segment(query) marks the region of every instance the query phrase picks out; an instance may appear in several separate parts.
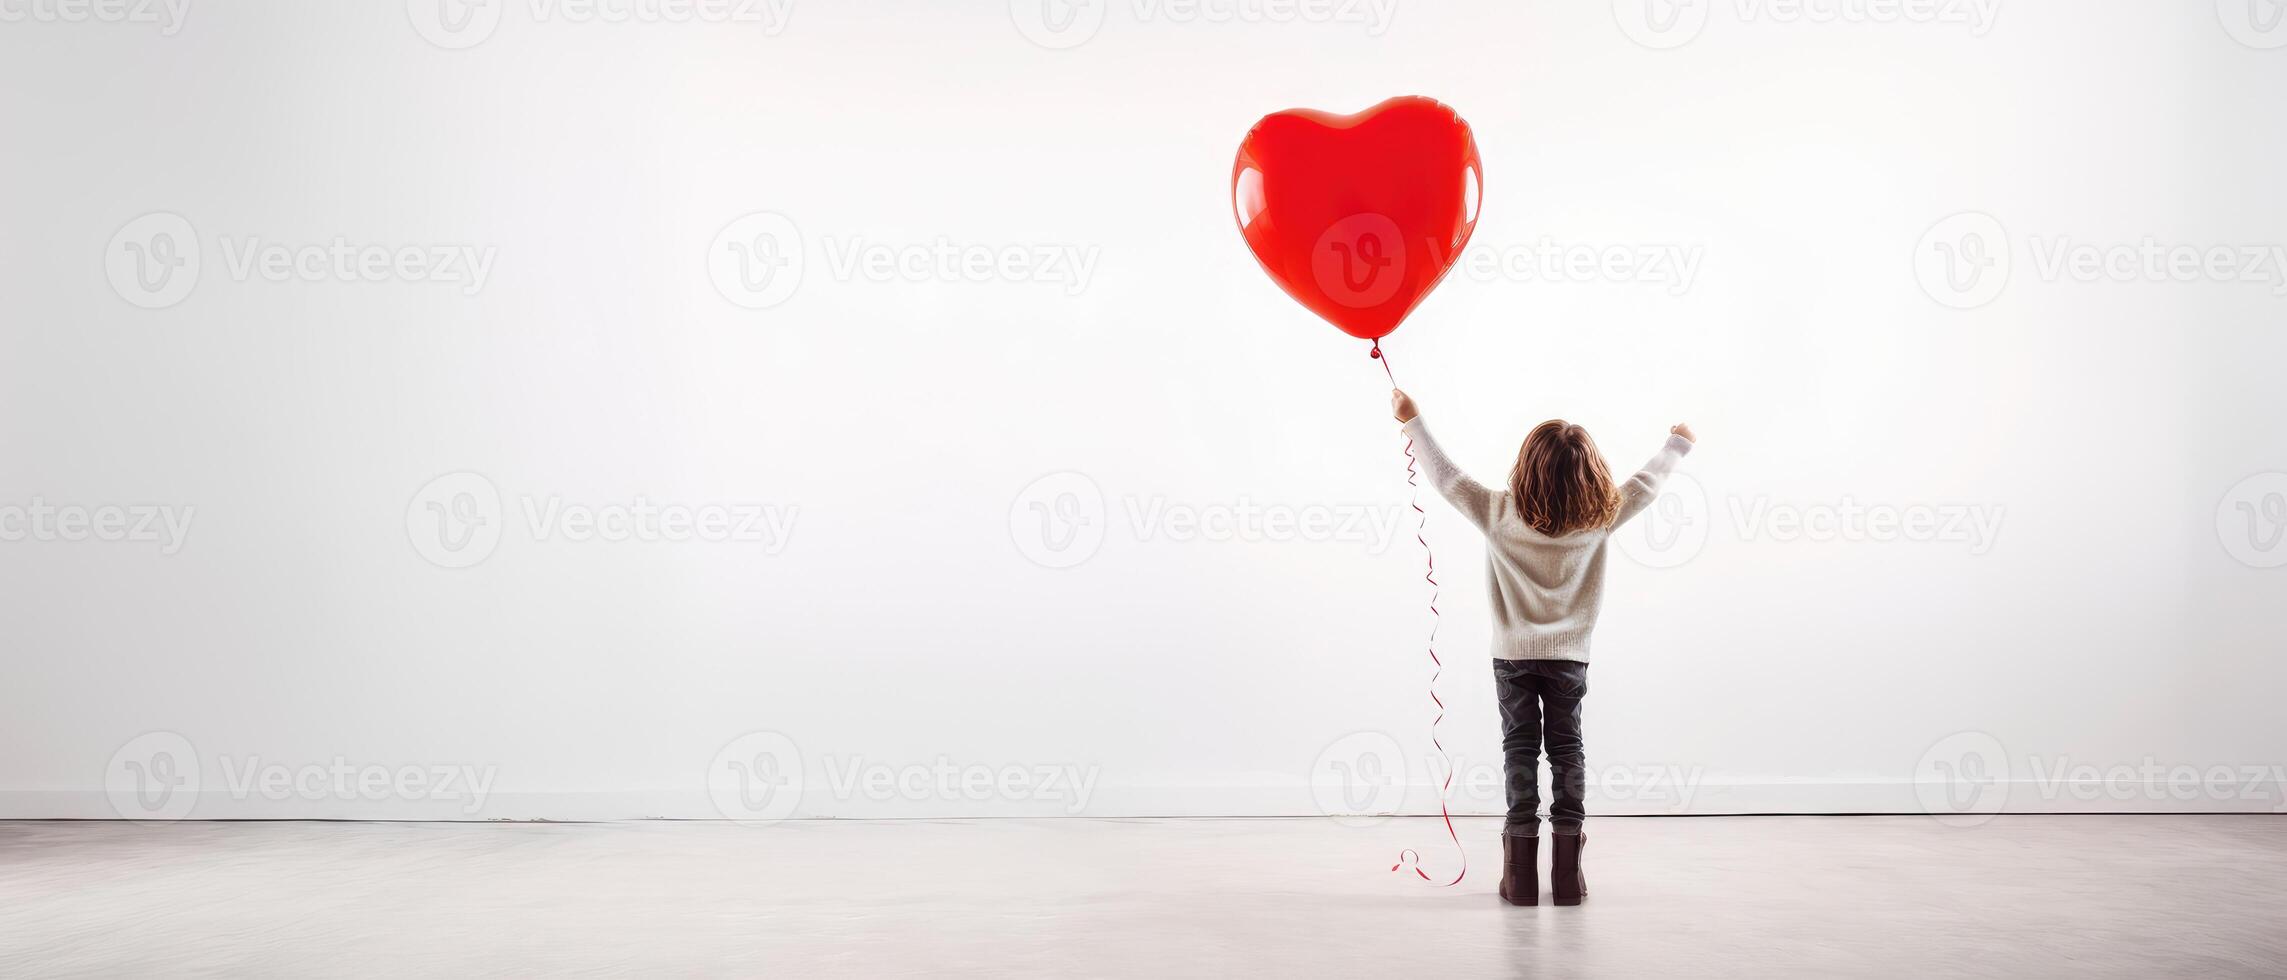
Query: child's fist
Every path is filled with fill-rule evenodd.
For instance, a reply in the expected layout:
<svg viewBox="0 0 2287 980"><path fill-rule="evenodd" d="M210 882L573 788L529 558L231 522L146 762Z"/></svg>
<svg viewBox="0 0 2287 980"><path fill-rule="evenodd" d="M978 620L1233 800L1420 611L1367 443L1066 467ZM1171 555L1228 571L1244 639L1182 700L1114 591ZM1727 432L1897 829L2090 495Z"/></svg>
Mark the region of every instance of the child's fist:
<svg viewBox="0 0 2287 980"><path fill-rule="evenodd" d="M1696 438L1692 430L1688 424L1680 423L1671 428L1671 433L1675 435L1680 436L1688 441L1696 443Z"/></svg>
<svg viewBox="0 0 2287 980"><path fill-rule="evenodd" d="M1410 422L1420 414L1413 400L1401 390L1393 389L1392 396L1392 402L1393 412L1397 421L1404 423Z"/></svg>

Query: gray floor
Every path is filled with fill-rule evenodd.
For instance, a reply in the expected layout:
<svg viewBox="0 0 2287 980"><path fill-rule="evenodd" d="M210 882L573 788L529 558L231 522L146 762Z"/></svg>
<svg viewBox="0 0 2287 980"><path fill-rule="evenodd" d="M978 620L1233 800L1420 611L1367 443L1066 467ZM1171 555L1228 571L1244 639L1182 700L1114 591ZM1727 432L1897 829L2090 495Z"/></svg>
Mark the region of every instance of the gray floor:
<svg viewBox="0 0 2287 980"><path fill-rule="evenodd" d="M1441 890L1387 870L1396 848L1420 845L1436 867L1450 857L1435 821L1403 820L1357 829L1322 820L954 821L797 822L765 826L706 824L0 823L0 976L239 975L297 976L462 975L1264 975L1775 976L2287 976L2287 817L2009 816L1966 830L1918 817L1606 819L1592 824L1589 905L1516 909L1498 904L1495 823L1467 820L1473 868L1463 885Z"/></svg>

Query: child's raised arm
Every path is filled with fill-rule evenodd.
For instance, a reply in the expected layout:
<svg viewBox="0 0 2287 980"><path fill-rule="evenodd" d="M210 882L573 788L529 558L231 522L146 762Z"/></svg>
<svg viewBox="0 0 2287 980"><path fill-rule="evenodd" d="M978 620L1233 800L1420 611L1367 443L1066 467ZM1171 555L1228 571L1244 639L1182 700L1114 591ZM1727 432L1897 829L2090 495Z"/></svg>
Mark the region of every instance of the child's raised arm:
<svg viewBox="0 0 2287 980"><path fill-rule="evenodd" d="M1661 484L1681 460L1694 447L1694 435L1688 424L1679 424L1671 428L1671 435L1661 450L1642 469L1621 486L1621 505L1613 526L1619 526L1643 510L1657 497Z"/></svg>
<svg viewBox="0 0 2287 980"><path fill-rule="evenodd" d="M1496 495L1461 471L1443 451L1426 427L1413 400L1401 390L1393 390L1393 413L1414 445L1416 455L1429 482L1460 513L1481 529L1487 528L1494 519L1498 499Z"/></svg>

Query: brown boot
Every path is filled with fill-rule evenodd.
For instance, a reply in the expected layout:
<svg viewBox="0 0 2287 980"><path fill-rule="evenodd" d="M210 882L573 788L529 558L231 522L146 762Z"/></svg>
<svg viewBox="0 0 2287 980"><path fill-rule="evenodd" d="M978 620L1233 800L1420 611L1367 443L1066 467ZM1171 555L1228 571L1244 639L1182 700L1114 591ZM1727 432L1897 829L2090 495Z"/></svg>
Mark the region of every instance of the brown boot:
<svg viewBox="0 0 2287 980"><path fill-rule="evenodd" d="M1585 842L1585 833L1562 834L1552 836L1552 855L1551 888L1553 905L1564 906L1579 905L1588 893L1580 858Z"/></svg>
<svg viewBox="0 0 2287 980"><path fill-rule="evenodd" d="M1504 873L1499 887L1500 898L1514 906L1537 906L1539 896L1537 858L1539 837L1503 833L1502 837Z"/></svg>

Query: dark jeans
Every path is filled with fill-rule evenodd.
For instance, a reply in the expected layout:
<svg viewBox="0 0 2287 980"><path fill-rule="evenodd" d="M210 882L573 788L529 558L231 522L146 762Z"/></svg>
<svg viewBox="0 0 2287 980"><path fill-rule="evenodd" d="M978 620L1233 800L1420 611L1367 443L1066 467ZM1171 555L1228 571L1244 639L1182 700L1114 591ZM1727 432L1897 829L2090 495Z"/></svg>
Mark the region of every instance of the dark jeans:
<svg viewBox="0 0 2287 980"><path fill-rule="evenodd" d="M1579 834L1584 816L1585 769L1581 730L1582 700L1587 692L1587 663L1557 660L1496 660L1495 667L1496 691L1504 727L1502 743L1508 807L1505 833L1535 836L1539 828L1538 760L1545 742L1550 765L1552 798L1549 817L1555 833Z"/></svg>

